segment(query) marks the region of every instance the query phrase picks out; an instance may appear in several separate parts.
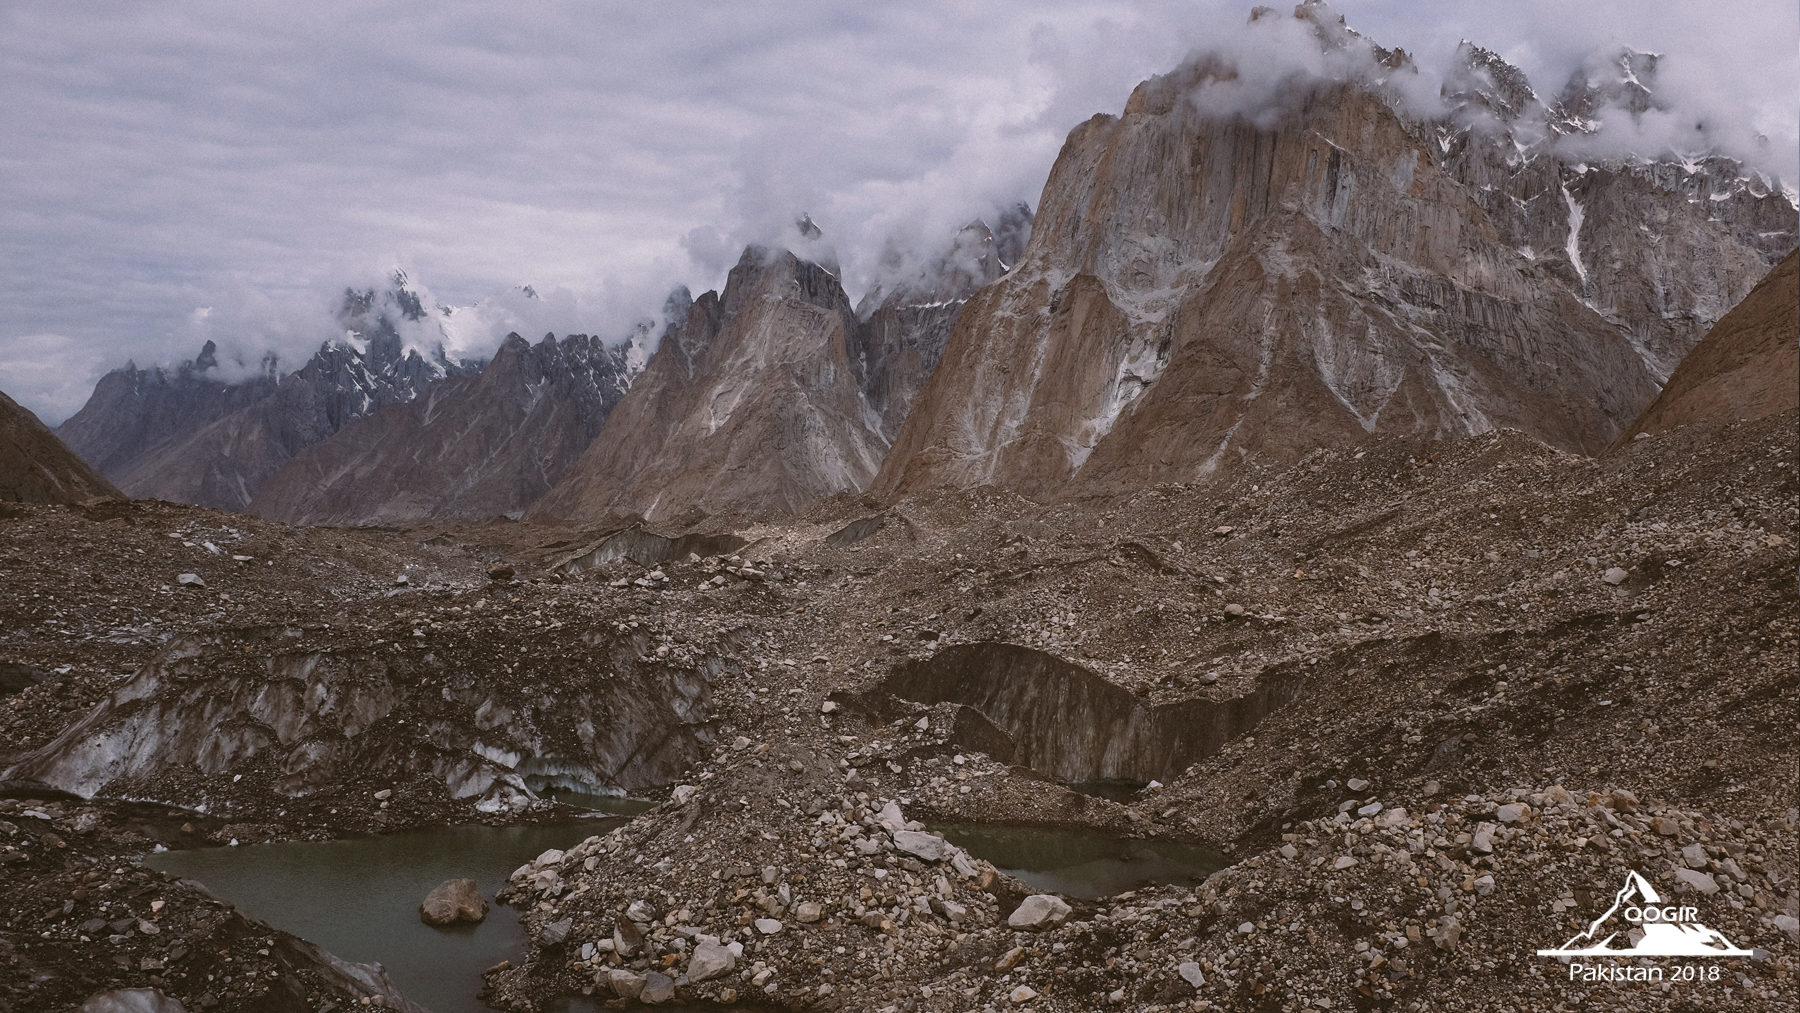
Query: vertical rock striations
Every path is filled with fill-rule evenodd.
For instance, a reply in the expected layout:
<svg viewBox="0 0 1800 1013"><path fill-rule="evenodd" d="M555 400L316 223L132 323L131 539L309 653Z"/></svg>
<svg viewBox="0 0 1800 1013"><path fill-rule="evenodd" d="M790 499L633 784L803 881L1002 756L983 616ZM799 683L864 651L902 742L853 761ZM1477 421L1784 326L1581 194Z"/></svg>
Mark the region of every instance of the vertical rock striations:
<svg viewBox="0 0 1800 1013"><path fill-rule="evenodd" d="M1683 425L1757 419L1800 407L1800 254L1790 252L1739 305L1732 309L1682 361L1659 396L1625 434L1625 438L1660 433Z"/></svg>
<svg viewBox="0 0 1800 1013"><path fill-rule="evenodd" d="M1794 245L1792 204L1747 182L1726 200L1701 201L1656 181L1667 165L1567 166L1552 149L1507 161L1506 125L1553 118L1513 68L1466 52L1463 76L1445 86L1454 108L1448 119L1423 119L1397 96L1415 72L1405 54L1370 45L1312 3L1295 10L1340 73L1290 78L1274 93L1231 105L1238 69L1220 56L1201 57L1136 89L1121 117L1096 116L1071 133L1047 183L1024 258L1013 272L970 298L873 488L888 499L933 486L1001 485L1033 497L1200 480L1252 454L1276 462L1378 432L1441 438L1509 426L1564 450L1599 453L1655 395L1665 349L1678 353L1763 272L1762 248ZM1530 247L1569 223L1548 212L1567 172L1597 180L1591 199L1619 202L1595 258L1553 259ZM1742 218L1704 217L1732 200L1745 203ZM1756 239L1772 221L1779 234Z"/></svg>
<svg viewBox="0 0 1800 1013"><path fill-rule="evenodd" d="M1666 108L1657 91L1657 56L1623 48L1598 53L1575 73L1555 100L1543 102L1522 73L1488 50L1464 42L1441 89L1449 111L1432 127L1444 171L1463 185L1493 223L1502 243L1547 270L1626 335L1660 381L1698 339L1794 245L1800 216L1789 194L1760 173L1722 155L1666 153L1658 157L1618 154L1602 132ZM1709 143L1701 132L1692 138L1697 149Z"/></svg>
<svg viewBox="0 0 1800 1013"><path fill-rule="evenodd" d="M559 341L549 334L535 346L512 333L480 375L435 383L418 396L352 420L333 437L299 453L262 485L250 505L251 511L276 519L309 524L406 524L427 518L478 519L503 515L516 517L559 480L578 459L631 383L631 343L609 348L600 339L574 334Z"/></svg>
<svg viewBox="0 0 1800 1013"><path fill-rule="evenodd" d="M1000 214L993 229L980 219L962 228L942 255L924 263L909 263L892 247L883 257L883 279L872 287L858 304L854 362L862 388L872 409L880 416L883 441L892 442L929 374L935 369L958 314L973 293L1002 276L1018 262L1030 233L1032 212L1022 203Z"/></svg>
<svg viewBox="0 0 1800 1013"><path fill-rule="evenodd" d="M885 451L879 420L864 398L849 353L858 324L848 299L831 271L783 251L751 247L731 271L722 297L710 292L697 299L668 334L592 444L566 477L531 509L534 513L583 522L616 522L633 517L688 525L708 516L774 516L792 514L827 496L865 489Z"/></svg>

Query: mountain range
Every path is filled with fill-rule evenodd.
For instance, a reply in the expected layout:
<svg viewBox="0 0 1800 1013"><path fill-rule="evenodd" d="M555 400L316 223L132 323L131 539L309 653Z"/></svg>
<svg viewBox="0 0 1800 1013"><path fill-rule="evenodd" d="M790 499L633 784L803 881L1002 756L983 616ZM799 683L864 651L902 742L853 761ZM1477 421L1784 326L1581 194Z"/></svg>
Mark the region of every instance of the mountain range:
<svg viewBox="0 0 1800 1013"><path fill-rule="evenodd" d="M768 245L747 247L721 292L672 294L659 327L645 325L621 344L584 335L508 336L490 362L464 362L400 338L427 311L400 275L386 291L348 291L338 313L349 336L327 343L298 370L222 380L214 345L177 367L110 372L58 435L123 492L311 523L351 525L530 515L593 526L720 526L797 515L834 496L866 494L884 502L938 487L998 486L1032 498L1108 494L1149 484L1207 482L1240 467L1289 464L1310 451L1393 433L1432 440L1509 427L1568 453L1598 454L1627 436L1650 405L1703 396L1676 366L1796 246L1800 222L1791 190L1722 154L1592 155L1604 121L1660 110L1656 56L1624 49L1599 53L1548 99L1499 55L1464 42L1429 109L1418 103L1414 60L1362 38L1321 2L1292 11L1334 72L1292 76L1248 107L1221 101L1243 78L1229 55L1202 54L1135 89L1120 115L1097 115L1070 132L1038 201L968 225L927 258L883 255L879 281L853 305L832 258ZM790 248L820 250L816 225L801 218Z"/></svg>

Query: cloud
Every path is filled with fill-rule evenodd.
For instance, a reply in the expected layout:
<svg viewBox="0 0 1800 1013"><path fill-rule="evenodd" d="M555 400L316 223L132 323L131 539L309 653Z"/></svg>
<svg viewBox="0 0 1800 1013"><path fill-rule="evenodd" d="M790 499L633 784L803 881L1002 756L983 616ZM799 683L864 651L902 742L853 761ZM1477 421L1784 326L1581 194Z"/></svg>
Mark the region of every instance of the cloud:
<svg viewBox="0 0 1800 1013"><path fill-rule="evenodd" d="M56 426L84 403L108 364L105 348L52 332L8 337L0 336L0 390L33 412L47 425Z"/></svg>
<svg viewBox="0 0 1800 1013"><path fill-rule="evenodd" d="M1250 4L1210 0L1004 0L976 5L930 0L896 6L829 2L657 5L324 0L277 6L204 0L174 5L122 1L76 5L9 3L0 14L0 277L0 343L13 348L51 333L67 340L31 355L67 378L134 357L142 364L192 356L196 309L213 307L211 330L299 355L342 289L401 265L446 305L473 306L523 284L573 300L543 319L514 309L521 326L574 326L611 335L658 311L670 286L717 287L744 242L773 239L808 211L838 252L852 297L872 282L889 241L930 249L970 219L1022 199L1033 203L1068 130L1096 112L1118 112L1137 82L1175 68L1188 53L1242 33ZM1800 15L1787 0L1688 5L1530 0L1341 0L1351 25L1377 43L1413 53L1425 80L1436 81L1464 35L1516 62L1550 95L1592 49L1617 42L1660 52L1675 111L1701 110L1722 139L1794 180ZM11 392L62 386L1 376Z"/></svg>

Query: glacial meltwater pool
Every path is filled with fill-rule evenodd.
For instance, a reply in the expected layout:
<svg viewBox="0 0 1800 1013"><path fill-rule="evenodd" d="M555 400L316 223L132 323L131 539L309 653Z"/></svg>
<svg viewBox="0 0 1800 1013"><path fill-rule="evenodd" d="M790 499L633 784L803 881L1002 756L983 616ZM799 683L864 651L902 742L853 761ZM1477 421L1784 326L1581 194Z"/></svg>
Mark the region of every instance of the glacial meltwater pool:
<svg viewBox="0 0 1800 1013"><path fill-rule="evenodd" d="M407 997L437 1013L489 1013L477 998L483 970L502 960L520 961L526 950L517 910L490 902L511 871L549 848L564 849L625 822L622 816L580 818L552 826L515 827L457 826L327 842L296 842L164 852L145 857L145 866L193 880L273 926L317 943L346 960L380 963ZM1101 898L1151 883L1193 885L1226 863L1213 851L1168 842L1125 839L1095 832L945 823L929 828L1036 888L1083 898ZM418 920L418 904L445 878L474 878L491 905L487 919L479 925L439 929ZM576 996L547 1007L547 1013L599 1013L597 999ZM642 804L598 796L568 803L634 808Z"/></svg>
<svg viewBox="0 0 1800 1013"><path fill-rule="evenodd" d="M1041 890L1087 899L1108 897L1143 886L1164 884L1194 886L1229 863L1222 855L1209 849L1166 841L1123 838L1100 832L962 823L932 823L928 828L1006 873Z"/></svg>
<svg viewBox="0 0 1800 1013"><path fill-rule="evenodd" d="M564 849L624 822L622 818L585 818L551 826L515 827L459 826L327 842L295 842L163 852L146 857L145 866L193 880L273 926L316 943L348 961L382 963L404 995L437 1013L492 1013L476 997L483 970L504 959L518 962L526 952L516 910L491 901L512 870L550 848ZM420 922L417 908L428 892L444 880L458 877L474 878L491 906L486 920L478 925L437 929Z"/></svg>

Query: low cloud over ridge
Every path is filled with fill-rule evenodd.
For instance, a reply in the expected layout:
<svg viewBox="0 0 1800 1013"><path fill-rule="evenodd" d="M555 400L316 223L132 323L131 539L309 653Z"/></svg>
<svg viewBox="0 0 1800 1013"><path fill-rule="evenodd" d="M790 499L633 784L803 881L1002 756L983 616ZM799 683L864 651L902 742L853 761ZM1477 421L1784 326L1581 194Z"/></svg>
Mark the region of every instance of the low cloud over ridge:
<svg viewBox="0 0 1800 1013"><path fill-rule="evenodd" d="M258 345L298 356L333 331L334 294L400 263L444 305L500 304L519 283L559 301L544 329L618 336L657 312L671 284L715 287L743 242L772 240L807 210L837 250L853 297L874 281L885 245L934 246L966 221L1036 194L1068 128L1096 112L1118 112L1134 84L1243 33L1248 4L1054 2L979 6L927 2L889 10L829 2L669 9L563 3L521 11L476 4L318 4L278 10L231 4L64 6L26 3L0 12L0 127L11 137L0 187L0 385L53 423L75 410L98 373L133 359L144 365L192 356L202 332L249 359ZM1371 41L1407 50L1433 87L1463 36L1520 65L1548 99L1594 49L1618 43L1663 53L1658 76L1671 107L1630 122L1631 144L1679 143L1701 121L1721 148L1795 180L1799 15L1790 3L1738 2L1664 11L1633 3L1349 1L1335 5ZM474 355L507 323L496 316L460 338Z"/></svg>

